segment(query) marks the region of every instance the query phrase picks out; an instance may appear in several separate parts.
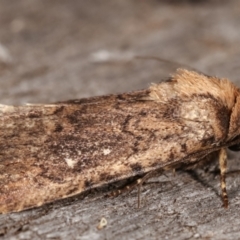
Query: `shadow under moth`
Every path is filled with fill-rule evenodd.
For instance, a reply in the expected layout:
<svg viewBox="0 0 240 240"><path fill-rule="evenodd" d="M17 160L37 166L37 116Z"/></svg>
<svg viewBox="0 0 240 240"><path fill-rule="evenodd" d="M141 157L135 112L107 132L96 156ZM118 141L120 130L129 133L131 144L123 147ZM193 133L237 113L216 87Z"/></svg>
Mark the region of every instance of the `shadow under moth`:
<svg viewBox="0 0 240 240"><path fill-rule="evenodd" d="M240 141L240 90L232 84L229 80L206 76L192 71L180 69L169 80L160 83L151 85L148 89L123 94L95 97L50 104L15 106L0 105L0 213L15 212L39 206L49 202L78 194L90 189L102 186L106 184L140 175L145 176L154 171L183 168L212 161L214 155L218 154L223 204L224 208L228 206L225 178L227 157L226 152L227 147L233 150L238 150Z"/></svg>

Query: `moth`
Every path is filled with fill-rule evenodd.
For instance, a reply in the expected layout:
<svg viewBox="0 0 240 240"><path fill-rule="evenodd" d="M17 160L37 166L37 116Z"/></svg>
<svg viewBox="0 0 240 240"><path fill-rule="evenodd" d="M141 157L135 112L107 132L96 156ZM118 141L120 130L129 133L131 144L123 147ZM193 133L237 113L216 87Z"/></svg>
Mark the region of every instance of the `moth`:
<svg viewBox="0 0 240 240"><path fill-rule="evenodd" d="M217 153L219 160L223 206L228 207L228 201L226 189L226 167L227 161L226 148L233 150L240 150L240 90L228 80L203 75L193 71L180 69L167 80L158 84L153 84L147 89L123 94L95 97L43 105L9 106L0 104L0 213L16 212L35 207L60 199L75 195L90 189L134 176L148 176L152 171L185 168L201 164L207 164Z"/></svg>

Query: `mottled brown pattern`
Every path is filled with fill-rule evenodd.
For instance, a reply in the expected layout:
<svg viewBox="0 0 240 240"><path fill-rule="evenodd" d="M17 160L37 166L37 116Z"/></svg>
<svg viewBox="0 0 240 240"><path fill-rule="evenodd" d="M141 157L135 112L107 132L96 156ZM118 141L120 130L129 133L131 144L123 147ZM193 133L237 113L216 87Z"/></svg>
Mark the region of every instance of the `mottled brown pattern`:
<svg viewBox="0 0 240 240"><path fill-rule="evenodd" d="M149 89L125 94L89 98L45 105L9 106L0 105L0 213L14 212L38 206L48 202L74 195L98 186L159 169L171 169L183 166L194 166L209 158L216 152L225 147L240 144L240 134L240 92L232 83L225 79L219 79L180 69L169 81L153 85Z"/></svg>

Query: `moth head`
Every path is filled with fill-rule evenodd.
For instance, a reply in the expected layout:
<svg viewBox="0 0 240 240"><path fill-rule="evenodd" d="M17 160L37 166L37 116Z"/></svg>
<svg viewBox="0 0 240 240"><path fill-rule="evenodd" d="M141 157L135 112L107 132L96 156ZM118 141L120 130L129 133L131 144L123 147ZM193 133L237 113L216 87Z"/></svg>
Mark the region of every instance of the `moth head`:
<svg viewBox="0 0 240 240"><path fill-rule="evenodd" d="M237 94L236 101L232 109L232 113L231 114L229 127L228 138L230 143L233 142L234 142L234 144L229 146L228 148L232 151L240 151L240 94L238 90Z"/></svg>

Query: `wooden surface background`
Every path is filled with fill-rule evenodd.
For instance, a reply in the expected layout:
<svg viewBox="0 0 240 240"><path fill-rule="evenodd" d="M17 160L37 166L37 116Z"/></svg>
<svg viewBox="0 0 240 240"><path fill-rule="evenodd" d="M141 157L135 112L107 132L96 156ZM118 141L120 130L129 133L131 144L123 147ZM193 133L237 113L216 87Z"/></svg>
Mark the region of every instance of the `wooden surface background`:
<svg viewBox="0 0 240 240"><path fill-rule="evenodd" d="M229 78L240 87L240 0L219 1L208 1L106 0L70 1L60 0L0 0L0 104L43 103L132 90L147 87L152 82L158 82L167 77L180 65L176 64L143 59L134 59L134 56L154 56L188 65L207 74ZM0 239L169 239L240 239L240 175L232 171L240 169L239 159L240 155L229 152L229 172L227 182L230 204L228 211L221 207L219 175L201 170L193 172L177 172L176 176L167 174L144 186L142 194L142 207L137 209L137 191L111 199L105 198L102 190L73 198L60 201L35 209L14 214L0 215ZM106 228L98 231L96 227L103 216L108 223Z"/></svg>

